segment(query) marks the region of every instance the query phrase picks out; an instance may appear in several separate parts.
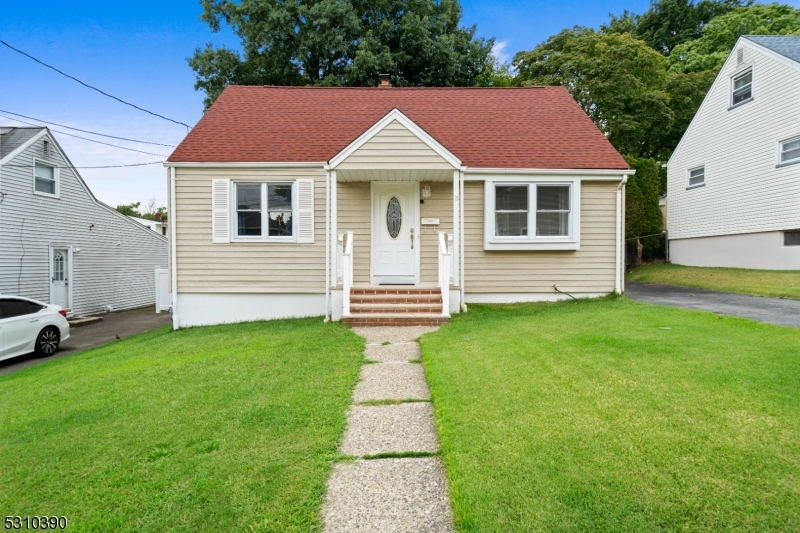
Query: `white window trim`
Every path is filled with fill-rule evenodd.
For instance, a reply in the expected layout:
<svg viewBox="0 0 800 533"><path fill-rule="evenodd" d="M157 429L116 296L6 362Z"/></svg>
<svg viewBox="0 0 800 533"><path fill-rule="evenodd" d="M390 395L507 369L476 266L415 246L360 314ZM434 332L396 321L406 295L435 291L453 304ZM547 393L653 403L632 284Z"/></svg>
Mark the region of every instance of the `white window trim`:
<svg viewBox="0 0 800 533"><path fill-rule="evenodd" d="M32 179L32 186L33 194L39 196L58 199L60 198L60 170L58 166L39 158L33 158ZM38 191L36 189L36 163L53 168L53 173L55 184L55 194Z"/></svg>
<svg viewBox="0 0 800 533"><path fill-rule="evenodd" d="M231 242L252 242L295 243L298 239L298 201L297 180L231 180L231 189L229 194L230 202L230 222ZM268 217L267 184L289 184L292 188L292 237L281 237L269 236ZM237 184L261 184L262 217L262 236L238 236L237 188Z"/></svg>
<svg viewBox="0 0 800 533"><path fill-rule="evenodd" d="M729 110L737 108L745 104L750 102L754 99L755 91L755 78L753 64L749 64L736 69L733 74L729 77ZM735 104L733 102L734 94L734 80L744 75L749 71L751 74L750 93L750 97L742 101Z"/></svg>
<svg viewBox="0 0 800 533"><path fill-rule="evenodd" d="M800 135L796 135L781 139L777 142L776 157L776 167L786 166L795 164L800 163L800 157L784 161L783 162L781 158L783 150L783 145L787 143L795 141L800 140Z"/></svg>
<svg viewBox="0 0 800 533"><path fill-rule="evenodd" d="M705 186L707 181L706 176L707 178L706 171L704 163L703 165L699 165L689 168L686 172L686 190L700 188ZM696 184L691 184L690 181L692 172L699 169L703 169L703 182Z"/></svg>
<svg viewBox="0 0 800 533"><path fill-rule="evenodd" d="M558 176L504 176L486 177L484 184L484 250L579 250L580 248L581 179ZM536 207L535 200L535 186L540 185L570 185L570 213L569 236L543 237L536 237L535 232L535 225L529 224L529 235L525 237L499 237L495 235L495 187L504 185L529 185L529 220L535 220Z"/></svg>

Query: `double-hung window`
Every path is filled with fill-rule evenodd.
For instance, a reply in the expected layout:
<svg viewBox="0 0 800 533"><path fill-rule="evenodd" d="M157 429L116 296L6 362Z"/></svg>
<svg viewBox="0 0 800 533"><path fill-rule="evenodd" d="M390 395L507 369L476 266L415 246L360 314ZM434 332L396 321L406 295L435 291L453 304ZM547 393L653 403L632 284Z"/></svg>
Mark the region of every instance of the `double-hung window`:
<svg viewBox="0 0 800 533"><path fill-rule="evenodd" d="M294 240L295 236L293 222L295 218L294 195L294 183L268 183L236 182L235 187L235 238L249 240L270 240L274 239L289 240Z"/></svg>
<svg viewBox="0 0 800 533"><path fill-rule="evenodd" d="M731 106L736 106L752 98L752 84L753 78L752 69L749 69L732 77L732 83Z"/></svg>
<svg viewBox="0 0 800 533"><path fill-rule="evenodd" d="M58 192L57 183L57 169L52 166L37 162L35 162L34 169L34 192L47 195L56 196Z"/></svg>
<svg viewBox="0 0 800 533"><path fill-rule="evenodd" d="M780 159L779 163L788 163L800 161L800 138L797 138L780 142Z"/></svg>
<svg viewBox="0 0 800 533"><path fill-rule="evenodd" d="M705 183L705 170L703 166L688 170L688 184L687 188L691 188L703 186Z"/></svg>
<svg viewBox="0 0 800 533"><path fill-rule="evenodd" d="M575 191L580 183L524 182L498 183L487 181L486 188L487 200L486 207L487 222L485 240L485 249L578 249L578 242L575 219Z"/></svg>

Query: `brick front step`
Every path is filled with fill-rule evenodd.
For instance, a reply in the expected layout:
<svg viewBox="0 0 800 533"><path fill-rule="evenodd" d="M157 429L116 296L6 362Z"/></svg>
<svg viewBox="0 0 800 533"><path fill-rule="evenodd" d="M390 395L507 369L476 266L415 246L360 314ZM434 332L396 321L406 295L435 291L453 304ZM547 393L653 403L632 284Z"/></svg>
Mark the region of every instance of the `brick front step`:
<svg viewBox="0 0 800 533"><path fill-rule="evenodd" d="M398 305L413 304L420 304L437 305L441 306L442 303L441 294L435 295L361 295L355 296L351 295L351 304L394 304Z"/></svg>
<svg viewBox="0 0 800 533"><path fill-rule="evenodd" d="M355 286L351 288L351 297L355 296L366 295L441 295L441 290L437 288L417 288L412 286L406 287L359 287Z"/></svg>
<svg viewBox="0 0 800 533"><path fill-rule="evenodd" d="M405 314L407 313L442 314L442 306L440 302L438 305L429 303L419 304L403 304L399 305L393 304L376 304L372 303L366 304L351 304L350 309L352 315L361 314L388 313L401 313Z"/></svg>
<svg viewBox="0 0 800 533"><path fill-rule="evenodd" d="M399 314L389 313L376 313L367 315L363 314L350 315L342 317L342 323L355 327L368 326L420 326L441 325L449 322L449 316L445 316L440 314L416 313Z"/></svg>

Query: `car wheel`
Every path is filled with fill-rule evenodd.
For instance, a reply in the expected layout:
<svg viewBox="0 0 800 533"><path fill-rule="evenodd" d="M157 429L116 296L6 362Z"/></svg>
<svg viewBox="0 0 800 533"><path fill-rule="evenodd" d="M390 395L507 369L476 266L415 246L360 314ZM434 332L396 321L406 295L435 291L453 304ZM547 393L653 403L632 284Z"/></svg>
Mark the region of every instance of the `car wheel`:
<svg viewBox="0 0 800 533"><path fill-rule="evenodd" d="M47 327L40 332L36 340L35 349L37 355L47 357L53 355L58 348L60 341L60 334L57 328L53 327Z"/></svg>

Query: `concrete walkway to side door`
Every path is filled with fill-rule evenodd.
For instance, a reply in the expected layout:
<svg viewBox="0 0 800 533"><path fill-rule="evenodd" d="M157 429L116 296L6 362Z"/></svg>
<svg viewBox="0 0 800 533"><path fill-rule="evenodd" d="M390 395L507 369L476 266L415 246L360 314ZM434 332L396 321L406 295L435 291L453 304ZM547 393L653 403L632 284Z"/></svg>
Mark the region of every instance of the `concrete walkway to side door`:
<svg viewBox="0 0 800 533"><path fill-rule="evenodd" d="M325 533L447 533L453 531L446 477L440 458L432 454L439 451L428 387L420 360L420 349L416 339L422 334L437 329L430 327L367 327L353 329L367 340L366 358L371 362L362 366L361 379L354 392L354 402L348 414L348 423L340 452L358 459L336 464L329 480L322 515ZM404 457L410 452L430 456Z"/></svg>
<svg viewBox="0 0 800 533"><path fill-rule="evenodd" d="M740 317L773 324L800 328L800 300L761 297L734 293L720 292L667 285L633 282L626 282L625 292L627 296L634 300L654 304L708 311L721 314Z"/></svg>

